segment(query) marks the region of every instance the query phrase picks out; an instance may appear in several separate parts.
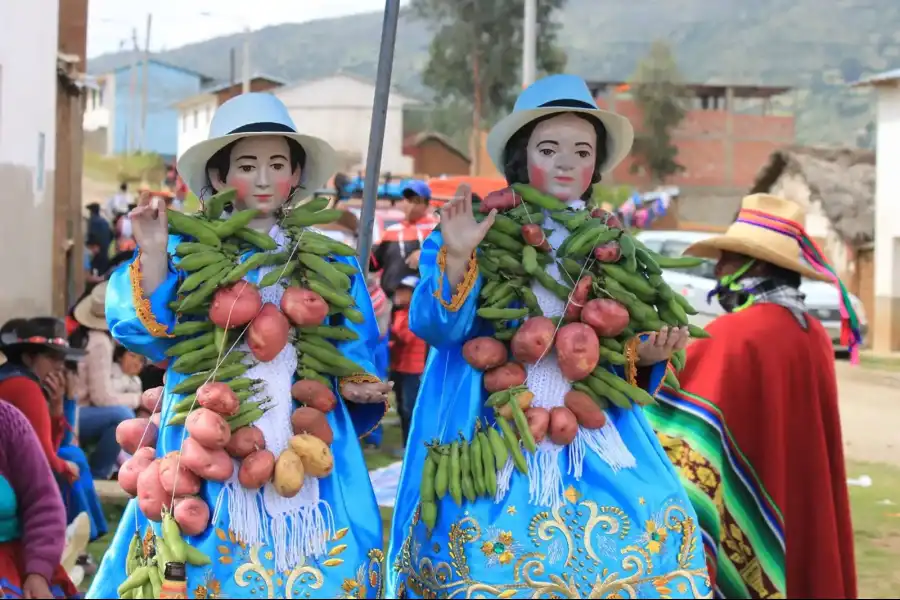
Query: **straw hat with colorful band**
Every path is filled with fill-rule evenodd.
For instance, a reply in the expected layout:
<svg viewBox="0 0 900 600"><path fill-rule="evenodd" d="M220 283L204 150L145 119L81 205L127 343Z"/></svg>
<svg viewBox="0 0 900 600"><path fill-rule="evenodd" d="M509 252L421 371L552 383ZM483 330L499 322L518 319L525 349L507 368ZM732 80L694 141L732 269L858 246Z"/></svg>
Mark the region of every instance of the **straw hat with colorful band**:
<svg viewBox="0 0 900 600"><path fill-rule="evenodd" d="M497 169L502 173L504 169L506 144L517 132L530 123L545 116L572 112L590 115L602 123L607 133L605 162L601 165L601 173L609 172L628 155L633 144L634 136L633 128L628 119L615 113L599 109L593 96L584 80L574 75L558 74L543 78L533 83L520 94L511 113L495 125L488 135L486 144L488 153Z"/></svg>
<svg viewBox="0 0 900 600"><path fill-rule="evenodd" d="M730 252L754 258L800 274L808 278L837 284L841 298L842 330L841 342L855 352L861 340L858 318L853 308L847 290L815 241L810 238L800 223L806 215L800 205L779 197L766 194L755 194L744 198L737 219L724 234L697 242L686 249L684 254L713 259L718 259L722 252Z"/></svg>
<svg viewBox="0 0 900 600"><path fill-rule="evenodd" d="M82 358L85 354L84 349L72 348L67 338L65 324L62 320L51 317L39 317L37 318L16 320L15 323L7 323L0 334L0 351L7 350L33 348L44 349L58 352L70 359Z"/></svg>
<svg viewBox="0 0 900 600"><path fill-rule="evenodd" d="M322 139L298 133L285 105L273 95L268 93L247 93L234 97L223 104L217 109L210 125L208 139L189 148L178 160L177 169L190 191L201 198L208 185L208 176L206 166L210 158L227 145L247 137L281 135L295 141L303 148L306 155L306 162L302 170L300 186L291 198L296 202L313 194L327 182L336 169L337 155L331 146Z"/></svg>
<svg viewBox="0 0 900 600"><path fill-rule="evenodd" d="M104 281L95 286L91 291L90 295L82 299L76 306L73 312L73 318L80 324L90 329L107 331L109 328L105 313L106 294L108 282Z"/></svg>

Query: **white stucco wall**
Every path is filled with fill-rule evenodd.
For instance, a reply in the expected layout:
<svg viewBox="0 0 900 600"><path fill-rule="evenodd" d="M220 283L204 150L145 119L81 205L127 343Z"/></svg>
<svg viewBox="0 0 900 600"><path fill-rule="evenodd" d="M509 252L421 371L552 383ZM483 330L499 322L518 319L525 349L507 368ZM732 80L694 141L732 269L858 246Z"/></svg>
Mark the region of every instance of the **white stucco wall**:
<svg viewBox="0 0 900 600"><path fill-rule="evenodd" d="M900 297L900 171L895 163L894 157L900 156L900 88L896 84L891 86L879 86L877 94L877 145L876 152L879 159L876 163L875 252L875 297Z"/></svg>
<svg viewBox="0 0 900 600"><path fill-rule="evenodd" d="M114 110L115 106L115 74L110 74L103 77L98 83L98 88L89 91L85 98L85 108L83 116L83 128L86 133L95 132L101 130L106 130L106 142L105 153L112 154L112 143L115 138L113 129L115 122Z"/></svg>
<svg viewBox="0 0 900 600"><path fill-rule="evenodd" d="M0 264L0 322L14 316L30 316L51 311L53 216L53 191L55 166L56 76L59 0L31 0L24 2L1 0L0 5L0 181L4 182L0 196L0 212L7 217L0 220L0 237L3 241L3 259Z"/></svg>
<svg viewBox="0 0 900 600"><path fill-rule="evenodd" d="M209 128L210 123L217 107L217 100L215 95L202 95L179 105L178 114L178 129L177 156L179 157L189 148L199 142L208 138Z"/></svg>
<svg viewBox="0 0 900 600"><path fill-rule="evenodd" d="M302 133L319 137L327 141L337 150L361 155L363 165L367 156L375 89L373 85L352 77L338 75L302 83L278 89L275 93L286 105L298 129ZM398 174L412 174L413 160L402 154L403 132L403 105L416 102L393 93L389 101L380 171Z"/></svg>

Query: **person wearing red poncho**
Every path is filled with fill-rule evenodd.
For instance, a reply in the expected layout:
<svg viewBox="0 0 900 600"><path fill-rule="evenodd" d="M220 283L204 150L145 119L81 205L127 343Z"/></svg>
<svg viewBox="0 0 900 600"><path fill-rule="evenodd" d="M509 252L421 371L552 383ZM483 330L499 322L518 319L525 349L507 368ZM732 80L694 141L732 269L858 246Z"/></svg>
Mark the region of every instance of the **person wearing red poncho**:
<svg viewBox="0 0 900 600"><path fill-rule="evenodd" d="M759 194L745 197L737 219L726 234L693 244L684 254L717 260L718 287L712 292L727 312L706 327L710 337L688 345L685 368L678 374L680 389L666 387L658 394L659 406L646 409L650 421L684 482L699 519L716 598L857 598L857 589L851 524L832 343L823 326L807 313L799 287L802 278L835 282L840 289L846 323L845 338L854 356L860 333L847 293L815 243L806 234L802 226L804 215L801 206L774 196Z"/></svg>

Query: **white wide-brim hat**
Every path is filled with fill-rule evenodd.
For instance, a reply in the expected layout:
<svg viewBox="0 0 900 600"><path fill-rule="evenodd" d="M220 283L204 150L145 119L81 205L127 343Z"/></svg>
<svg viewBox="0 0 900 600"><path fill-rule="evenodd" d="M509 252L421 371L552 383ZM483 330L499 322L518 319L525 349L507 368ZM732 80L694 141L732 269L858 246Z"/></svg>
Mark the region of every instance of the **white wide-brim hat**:
<svg viewBox="0 0 900 600"><path fill-rule="evenodd" d="M304 149L306 160L301 173L300 188L292 197L293 201L301 200L313 194L325 184L334 173L337 163L337 155L333 148L322 139L298 133L286 107L278 98L269 93L247 93L236 96L218 107L210 124L208 139L198 143L186 150L176 163L178 171L190 190L200 199L208 184L207 163L217 152L232 142L249 137L279 135L294 140Z"/></svg>
<svg viewBox="0 0 900 600"><path fill-rule="evenodd" d="M582 113L591 115L602 123L607 133L606 159L601 166L601 173L608 173L627 156L633 145L634 131L630 121L624 116L598 108L596 102L584 80L574 75L558 74L543 78L533 83L520 94L511 113L496 124L489 133L486 144L488 154L498 170L504 172L506 145L515 134L526 125L542 117L563 113Z"/></svg>

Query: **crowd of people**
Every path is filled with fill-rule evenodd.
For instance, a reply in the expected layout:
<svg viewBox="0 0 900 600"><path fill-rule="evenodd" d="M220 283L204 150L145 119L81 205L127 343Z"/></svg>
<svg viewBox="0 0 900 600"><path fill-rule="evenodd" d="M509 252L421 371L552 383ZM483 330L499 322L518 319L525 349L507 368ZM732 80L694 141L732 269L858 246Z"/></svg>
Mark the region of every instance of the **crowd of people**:
<svg viewBox="0 0 900 600"><path fill-rule="evenodd" d="M180 462L186 435L159 435L135 488L142 502L130 501L88 595L111 598L135 575L136 551L170 597L240 597L259 590L271 597L445 597L449 595L687 598L856 597L855 568L830 339L804 309L800 275L841 283L801 226L802 209L776 196L749 196L729 232L690 248L687 253L717 261L717 298L728 313L709 327L715 336L690 343L688 327L663 325L630 334L618 362L593 362L589 377L574 377L558 346L520 364L494 360L479 367L471 343L504 330L486 317L504 309L502 322L529 321L539 312L558 329L570 318L572 297L548 291L564 279L559 263L547 261L543 279L523 267L515 285L532 290L535 307L485 310L487 280L478 258L498 211L477 212L466 188L435 216L427 183L413 182L402 194L403 221L388 227L372 252L369 279L353 274L347 290L363 319L322 317L348 338L332 347L365 371L327 377L326 436L331 466L303 462L306 475L291 494L271 482L300 435L294 422L297 351L284 339L280 353L247 367L248 397L272 406L252 423L258 437L246 454L224 454L224 445L203 450L246 461L268 451L270 472L255 488L242 467L228 476L199 475ZM142 410L141 394L166 383L164 414L171 415L173 390L189 376L164 364L178 323L203 325L206 315L182 321L170 305L182 280L173 249L186 238L169 232L165 205L146 193L133 201L124 185L105 207L88 206L86 255L87 287L64 321L49 317L10 320L0 332L0 597L75 597L77 580L94 568L84 546L108 531L94 482L112 478L127 459L115 434L120 423L151 414ZM589 207L590 187L629 153L634 134L627 118L599 109L582 79L559 74L534 83L488 136L488 152L511 186L527 186L552 208L526 215L544 222L533 245L551 254L577 234L565 219L582 218L598 231L616 229L613 215ZM285 249L292 239L281 218L284 203L303 199L327 180L334 152L325 142L299 134L281 102L269 94L243 94L219 107L208 138L179 159L185 183L198 197L232 188L239 192L228 212L251 209L250 228ZM404 464L388 546L384 548L379 509L368 486L361 445L377 443L391 392L401 423ZM614 402L589 426L569 395L593 378L661 399L650 409ZM348 212L322 232L355 247L359 221ZM526 387L530 414L516 417L521 446L503 415ZM484 370L508 367L518 383L489 390ZM178 456L168 467L197 484L184 493L162 475L161 459ZM142 484L170 494L175 517L161 526L167 501L142 495ZM283 284L262 284L261 301L282 307ZM181 540L180 502L190 503L197 516ZM256 261L246 280L260 283L272 267ZM501 191L490 205L519 206L514 195ZM545 413L544 432L525 446L527 435ZM678 385L672 384L676 355L686 356ZM328 258L352 269L355 261L335 253ZM505 406L490 406L500 392L508 394ZM775 336L784 342L776 353L766 343Z"/></svg>

